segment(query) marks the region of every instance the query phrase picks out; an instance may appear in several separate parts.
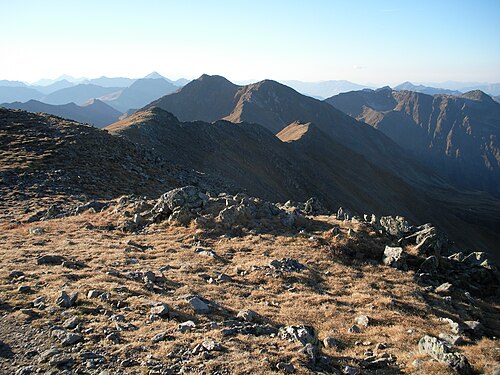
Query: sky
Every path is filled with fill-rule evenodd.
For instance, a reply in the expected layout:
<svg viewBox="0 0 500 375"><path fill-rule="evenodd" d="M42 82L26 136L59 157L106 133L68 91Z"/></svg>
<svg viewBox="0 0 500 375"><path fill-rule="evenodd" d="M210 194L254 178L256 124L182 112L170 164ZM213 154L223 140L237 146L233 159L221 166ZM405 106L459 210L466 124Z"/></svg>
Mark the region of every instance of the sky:
<svg viewBox="0 0 500 375"><path fill-rule="evenodd" d="M66 73L76 77L123 76L137 78L155 71L171 79L197 77L204 73L222 75L234 81L265 79L315 81L343 79L363 84L394 85L405 81L420 82L467 81L500 83L500 0L380 0L299 0L241 0L237 1L213 0L144 0L138 1L118 0L0 0L0 79L18 80L32 82L42 78L54 78Z"/></svg>

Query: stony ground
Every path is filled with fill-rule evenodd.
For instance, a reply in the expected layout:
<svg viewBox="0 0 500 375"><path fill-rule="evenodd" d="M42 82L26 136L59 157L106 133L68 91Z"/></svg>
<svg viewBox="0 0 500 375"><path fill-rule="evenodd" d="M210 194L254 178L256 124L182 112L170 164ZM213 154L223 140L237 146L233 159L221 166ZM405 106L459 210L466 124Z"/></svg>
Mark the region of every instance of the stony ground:
<svg viewBox="0 0 500 375"><path fill-rule="evenodd" d="M120 229L131 214L115 201L101 213L91 209L78 215L28 223L5 216L0 223L0 374L54 373L81 374L263 374L267 373L426 374L453 374L449 366L420 351L418 344L423 336L444 337L455 342L454 350L465 355L475 373L497 374L500 359L499 330L500 305L497 296L459 289L445 294L434 286L443 284L419 279L415 271L399 270L382 264L382 255L389 238L361 220L338 220L335 215L314 217L307 229L279 227L269 230L207 226L197 219L186 227L162 221L132 233ZM482 327L467 327L465 322L480 321ZM404 248L411 255L414 249L411 244Z"/></svg>

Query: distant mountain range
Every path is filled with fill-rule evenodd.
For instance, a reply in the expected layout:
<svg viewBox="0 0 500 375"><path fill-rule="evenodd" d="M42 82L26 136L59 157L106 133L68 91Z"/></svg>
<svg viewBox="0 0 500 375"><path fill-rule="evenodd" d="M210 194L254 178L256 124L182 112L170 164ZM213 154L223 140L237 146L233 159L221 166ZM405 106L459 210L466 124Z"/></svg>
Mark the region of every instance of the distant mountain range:
<svg viewBox="0 0 500 375"><path fill-rule="evenodd" d="M121 115L121 113L110 106L99 100L92 100L81 106L71 103L60 105L53 105L34 100L29 100L28 102L22 103L21 102L7 103L0 104L0 107L25 110L31 112L41 112L50 114L84 123L88 123L100 128L117 121Z"/></svg>
<svg viewBox="0 0 500 375"><path fill-rule="evenodd" d="M62 108L52 107L72 103L79 106L93 99L99 99L123 114L135 108L139 108L164 95L175 91L189 80L183 79L172 81L154 72L142 79L133 79L121 77L110 78L105 76L94 79L78 79L68 76L62 76L55 80L42 80L31 86L19 81L0 81L0 103L11 103L13 108L21 108L28 109L33 107L34 103L28 101L36 101L53 105L44 107L50 114L59 115L63 113L74 113L74 111L68 111L68 107ZM98 120L94 118L90 123L103 125L108 124L109 117L103 111L103 119ZM69 118L84 122L80 114ZM25 107L19 105L26 102ZM34 106L40 108L39 103Z"/></svg>
<svg viewBox="0 0 500 375"><path fill-rule="evenodd" d="M345 80L332 80L316 82L306 82L294 80L287 80L279 82L286 85L305 95L311 96L317 99L323 99L344 92L363 89L364 88L369 88L369 86L361 85Z"/></svg>
<svg viewBox="0 0 500 375"><path fill-rule="evenodd" d="M456 185L472 189L486 190L500 197L500 104L481 91L476 90L459 96L439 95L432 96L411 91L396 91L389 88L383 88L376 90L364 90L340 94L327 99L326 102L361 121L365 122L381 131L437 173L446 177Z"/></svg>
<svg viewBox="0 0 500 375"><path fill-rule="evenodd" d="M437 94L460 95L463 93L456 90L452 90L440 88L432 87L421 85L415 85L410 82L405 82L393 88L396 90L401 91L405 90L407 91L411 91L423 93L431 95Z"/></svg>

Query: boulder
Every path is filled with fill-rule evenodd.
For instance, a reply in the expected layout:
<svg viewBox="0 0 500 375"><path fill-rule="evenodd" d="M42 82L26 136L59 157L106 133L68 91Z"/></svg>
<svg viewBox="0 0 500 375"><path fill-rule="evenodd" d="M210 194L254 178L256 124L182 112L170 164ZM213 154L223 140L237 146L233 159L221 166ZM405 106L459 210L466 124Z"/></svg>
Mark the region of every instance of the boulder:
<svg viewBox="0 0 500 375"><path fill-rule="evenodd" d="M291 258L283 258L279 260L274 260L270 261L269 266L274 269L279 271L288 272L300 272L307 269L307 267L296 260Z"/></svg>
<svg viewBox="0 0 500 375"><path fill-rule="evenodd" d="M439 265L439 258L434 255L428 257L424 260L420 266L419 271L419 272L424 273L428 273L433 274L436 272Z"/></svg>
<svg viewBox="0 0 500 375"><path fill-rule="evenodd" d="M304 208L303 210L305 214L310 215L327 215L328 211L316 197L311 197L311 198L307 200L304 204Z"/></svg>
<svg viewBox="0 0 500 375"><path fill-rule="evenodd" d="M40 265L60 265L66 260L63 256L57 255L43 255L37 258L37 264Z"/></svg>
<svg viewBox="0 0 500 375"><path fill-rule="evenodd" d="M199 210L205 205L208 200L208 196L200 191L196 186L186 186L180 188L174 189L167 192L160 197L155 205L150 212L153 221L159 221L167 219L175 211L177 211L175 219L180 218L184 221L187 212L193 212L193 210Z"/></svg>
<svg viewBox="0 0 500 375"><path fill-rule="evenodd" d="M56 304L61 307L66 308L72 307L76 302L78 297L78 293L77 292L70 294L69 294L65 291L61 291L59 295L56 300Z"/></svg>
<svg viewBox="0 0 500 375"><path fill-rule="evenodd" d="M446 364L459 374L468 375L473 373L470 365L466 357L460 353L453 350L451 346L443 340L427 335L420 339L418 346L420 353L426 354L439 361Z"/></svg>
<svg viewBox="0 0 500 375"><path fill-rule="evenodd" d="M416 250L419 255L434 255L439 256L448 243L448 239L443 233L439 232L434 227L430 227L420 231L416 233Z"/></svg>
<svg viewBox="0 0 500 375"><path fill-rule="evenodd" d="M188 302L193 309L198 313L207 313L211 310L210 306L197 296L194 296L189 299L188 298Z"/></svg>
<svg viewBox="0 0 500 375"><path fill-rule="evenodd" d="M411 231L411 227L405 219L404 217L398 216L394 217L390 216L384 216L380 218L380 224L383 229L388 233L393 236L400 238Z"/></svg>
<svg viewBox="0 0 500 375"><path fill-rule="evenodd" d="M398 269L402 270L406 270L407 268L406 258L407 256L402 247L394 247L386 246L384 251L383 258L383 263L388 266Z"/></svg>
<svg viewBox="0 0 500 375"><path fill-rule="evenodd" d="M310 326L301 325L297 326L285 326L280 328L278 332L278 336L282 339L299 343L303 345L310 344L317 346L318 344L318 339L314 327Z"/></svg>

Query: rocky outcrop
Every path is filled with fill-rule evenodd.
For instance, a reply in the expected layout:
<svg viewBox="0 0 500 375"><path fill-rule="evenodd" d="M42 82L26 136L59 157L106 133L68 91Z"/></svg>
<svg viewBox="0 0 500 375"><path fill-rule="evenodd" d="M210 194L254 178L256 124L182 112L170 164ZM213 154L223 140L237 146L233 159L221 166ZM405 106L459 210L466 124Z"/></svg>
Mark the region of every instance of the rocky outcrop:
<svg viewBox="0 0 500 375"><path fill-rule="evenodd" d="M421 353L428 354L433 358L448 365L459 374L468 375L474 374L466 357L457 351L453 350L451 346L446 342L433 336L424 336L419 340L418 346Z"/></svg>

